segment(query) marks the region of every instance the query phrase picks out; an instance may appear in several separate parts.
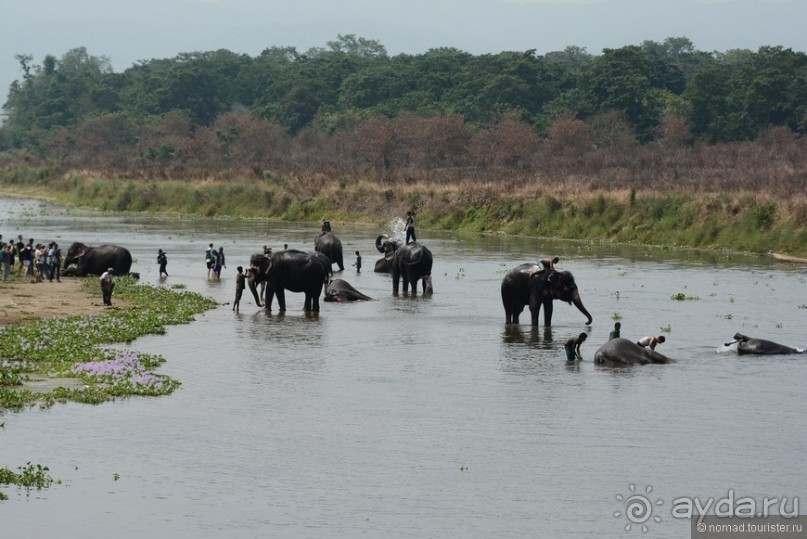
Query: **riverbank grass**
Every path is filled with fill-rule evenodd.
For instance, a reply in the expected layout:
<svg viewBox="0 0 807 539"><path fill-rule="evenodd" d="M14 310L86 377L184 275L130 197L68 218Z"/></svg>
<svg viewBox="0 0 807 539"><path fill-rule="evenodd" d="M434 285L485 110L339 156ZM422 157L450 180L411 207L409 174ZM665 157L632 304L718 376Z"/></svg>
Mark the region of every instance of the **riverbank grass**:
<svg viewBox="0 0 807 539"><path fill-rule="evenodd" d="M106 345L130 342L144 334L164 334L166 326L191 322L195 315L216 306L215 301L195 293L137 284L133 278L125 277L116 280L115 296L132 306L123 308L112 307L100 314L72 316L7 327L0 332L0 412L5 409L18 410L38 404L46 408L56 402L99 403L117 398L139 395L154 396L170 394L180 385L179 381L153 371L166 360L162 356L112 348ZM96 290L97 278L86 278L83 285L89 290Z"/></svg>

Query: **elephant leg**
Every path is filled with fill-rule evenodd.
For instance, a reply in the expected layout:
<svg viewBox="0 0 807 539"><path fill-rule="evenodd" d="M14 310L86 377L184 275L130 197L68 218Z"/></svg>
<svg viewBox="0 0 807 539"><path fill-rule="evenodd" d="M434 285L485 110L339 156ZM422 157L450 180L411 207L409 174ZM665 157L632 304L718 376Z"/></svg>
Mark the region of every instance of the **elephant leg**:
<svg viewBox="0 0 807 539"><path fill-rule="evenodd" d="M393 293L397 295L399 293L400 283L400 275L395 273L393 273L392 282L393 280Z"/></svg>
<svg viewBox="0 0 807 539"><path fill-rule="evenodd" d="M551 299L544 303L544 326L551 326L553 311L553 303Z"/></svg>
<svg viewBox="0 0 807 539"><path fill-rule="evenodd" d="M541 307L540 303L535 306L530 305L531 319L531 326L539 326L539 316Z"/></svg>
<svg viewBox="0 0 807 539"><path fill-rule="evenodd" d="M278 303L278 308L279 312L286 312L285 292L284 288L280 287L276 292L277 299Z"/></svg>
<svg viewBox="0 0 807 539"><path fill-rule="evenodd" d="M309 292L305 292L304 307L304 311L309 313L312 309L312 296Z"/></svg>
<svg viewBox="0 0 807 539"><path fill-rule="evenodd" d="M311 307L313 312L319 312L320 310L319 297L319 291L316 295L312 295L312 303Z"/></svg>

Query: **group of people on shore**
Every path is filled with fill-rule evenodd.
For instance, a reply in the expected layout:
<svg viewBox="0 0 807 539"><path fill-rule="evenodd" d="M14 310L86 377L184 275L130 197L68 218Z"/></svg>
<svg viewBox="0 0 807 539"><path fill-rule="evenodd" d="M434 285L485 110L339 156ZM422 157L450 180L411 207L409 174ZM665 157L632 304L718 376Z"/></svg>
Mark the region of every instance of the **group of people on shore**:
<svg viewBox="0 0 807 539"><path fill-rule="evenodd" d="M17 236L17 240L5 241L0 233L0 265L2 265L2 280L7 281L12 274L18 275L21 279L36 283L41 282L46 279L51 282L55 279L60 283L61 277L62 252L57 242L52 241L46 245L42 243L34 243L35 239L31 238L26 242L21 234Z"/></svg>

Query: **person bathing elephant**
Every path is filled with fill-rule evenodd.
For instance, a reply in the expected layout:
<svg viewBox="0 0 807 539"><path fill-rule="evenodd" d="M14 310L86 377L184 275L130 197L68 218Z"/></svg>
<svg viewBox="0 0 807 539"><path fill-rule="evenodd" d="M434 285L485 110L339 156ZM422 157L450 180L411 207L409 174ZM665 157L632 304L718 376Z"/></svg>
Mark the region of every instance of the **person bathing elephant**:
<svg viewBox="0 0 807 539"><path fill-rule="evenodd" d="M385 234L381 234L376 239L376 247L379 252L384 254L383 258L376 261L375 265L374 272L379 273L391 273L394 256L395 251L401 246L401 240L392 240Z"/></svg>
<svg viewBox="0 0 807 539"><path fill-rule="evenodd" d="M592 324L592 317L583 305L575 279L569 271L546 270L534 263L526 263L518 266L509 272L504 278L501 285L501 295L506 317L506 324L518 324L520 314L525 306L529 305L531 313L531 322L533 326L539 325L539 315L542 305L544 309L544 326L551 326L554 300L561 300L574 305L587 319L586 325Z"/></svg>
<svg viewBox="0 0 807 539"><path fill-rule="evenodd" d="M307 253L295 250L283 250L270 255L256 254L251 257L247 281L258 306L263 305L256 286L265 281L267 285L265 291L265 309L271 312L274 296L277 296L279 313L286 311L285 290L305 293L304 310L316 312L320 311L319 298L326 282L331 273L331 263L329 258L320 252Z"/></svg>
<svg viewBox="0 0 807 539"><path fill-rule="evenodd" d="M403 292L407 294L411 284L412 295L417 295L417 284L419 280L423 280L423 295L432 294L433 290L431 278L431 273L433 262L433 256L429 249L419 243L413 242L395 249L392 265L393 292L396 296L399 292L400 281L403 280Z"/></svg>
<svg viewBox="0 0 807 539"><path fill-rule="evenodd" d="M327 281L325 286L324 301L329 302L342 302L365 301L374 299L362 293L356 289L346 281L342 279L333 279Z"/></svg>
<svg viewBox="0 0 807 539"><path fill-rule="evenodd" d="M331 264L336 263L340 271L344 270L342 245L340 240L336 237L330 229L330 223L326 231L325 229L315 238L314 247L315 251L321 252L330 259Z"/></svg>
<svg viewBox="0 0 807 539"><path fill-rule="evenodd" d="M64 259L64 266L65 270L62 275L74 275L78 276L93 275L101 275L112 267L116 276L124 276L129 274L132 264L132 255L126 248L115 245L103 245L96 247L91 247L79 242L75 242L70 246ZM71 266L76 268L67 269Z"/></svg>
<svg viewBox="0 0 807 539"><path fill-rule="evenodd" d="M736 352L741 355L766 355L795 354L804 353L805 350L786 346L768 340L752 338L736 332L734 337L734 341L723 345L729 348L736 344Z"/></svg>
<svg viewBox="0 0 807 539"><path fill-rule="evenodd" d="M594 359L595 364L610 366L627 366L651 364L664 364L674 362L674 360L647 347L643 347L632 341L624 338L615 338L609 340L604 344L595 352Z"/></svg>

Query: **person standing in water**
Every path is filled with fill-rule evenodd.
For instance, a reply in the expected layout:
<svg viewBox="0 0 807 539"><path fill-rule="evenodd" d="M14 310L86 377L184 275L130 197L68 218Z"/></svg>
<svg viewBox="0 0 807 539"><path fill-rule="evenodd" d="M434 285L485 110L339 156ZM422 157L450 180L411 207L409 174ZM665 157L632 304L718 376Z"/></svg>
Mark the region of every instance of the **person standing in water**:
<svg viewBox="0 0 807 539"><path fill-rule="evenodd" d="M410 238L412 242L417 242L414 223L414 216L412 211L407 211L406 216L406 233L405 244L409 244Z"/></svg>
<svg viewBox="0 0 807 539"><path fill-rule="evenodd" d="M161 279L165 274L166 278L168 275L166 267L167 265L167 257L162 249L158 249L157 261L159 265L159 275Z"/></svg>

